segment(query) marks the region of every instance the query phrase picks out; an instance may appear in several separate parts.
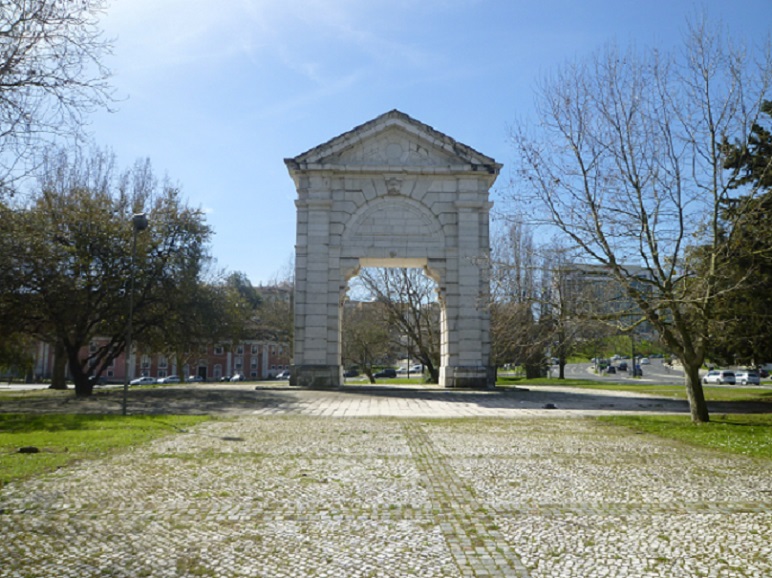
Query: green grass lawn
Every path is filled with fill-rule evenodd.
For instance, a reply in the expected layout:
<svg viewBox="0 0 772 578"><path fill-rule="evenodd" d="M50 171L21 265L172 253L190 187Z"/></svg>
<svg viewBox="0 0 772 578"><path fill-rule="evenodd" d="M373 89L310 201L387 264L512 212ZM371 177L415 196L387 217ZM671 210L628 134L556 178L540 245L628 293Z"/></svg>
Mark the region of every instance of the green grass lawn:
<svg viewBox="0 0 772 578"><path fill-rule="evenodd" d="M174 433L211 418L204 416L109 416L66 414L34 415L17 414L0 414L0 487L12 480L24 479L54 470L80 460L104 457L132 446ZM19 453L21 447L38 447L38 453Z"/></svg>
<svg viewBox="0 0 772 578"><path fill-rule="evenodd" d="M601 421L630 428L635 431L652 434L660 437L677 440L693 445L712 448L717 450L759 458L772 459L772 414L762 414L744 415L733 414L729 415L713 415L709 423L696 425L691 422L689 416L612 416L596 418Z"/></svg>
<svg viewBox="0 0 772 578"><path fill-rule="evenodd" d="M624 391L648 394L675 399L686 399L686 391L684 385L661 385L618 383L579 379L536 378L536 379L515 378L503 377L496 382L498 387L537 387L541 385L548 385L612 391ZM728 401L766 403L772 404L772 389L749 386L740 387L703 386L707 401Z"/></svg>

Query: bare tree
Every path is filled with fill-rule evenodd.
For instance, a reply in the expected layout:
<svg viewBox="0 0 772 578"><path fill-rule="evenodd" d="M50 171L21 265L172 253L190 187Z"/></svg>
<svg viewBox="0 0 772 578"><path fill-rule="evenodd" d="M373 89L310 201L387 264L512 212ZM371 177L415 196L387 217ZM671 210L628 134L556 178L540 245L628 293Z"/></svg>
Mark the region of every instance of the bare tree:
<svg viewBox="0 0 772 578"><path fill-rule="evenodd" d="M344 307L343 314L343 324L345 328L342 337L342 354L344 363L348 365L355 365L367 376L370 383L375 383L374 372L374 366L394 359L395 345L395 340L392 335L392 330L383 321L389 317L382 302L347 302Z"/></svg>
<svg viewBox="0 0 772 578"><path fill-rule="evenodd" d="M440 332L439 305L437 301L434 283L419 269L385 269L364 269L357 278L371 298L383 304L384 324L394 329L397 335L406 340L405 346L410 349L410 356L420 361L425 367L433 383L439 382L440 344L439 334Z"/></svg>
<svg viewBox="0 0 772 578"><path fill-rule="evenodd" d="M531 231L521 218L516 217L509 224L494 240L491 265L491 337L493 363L498 366L509 363L523 364L528 378L541 377L544 368L546 351L549 347L550 333L545 321L544 293L541 281L540 259Z"/></svg>
<svg viewBox="0 0 772 578"><path fill-rule="evenodd" d="M747 140L772 76L769 43L755 62L703 21L689 25L682 54L669 56L652 49L646 53L626 52L610 47L584 61L568 64L542 82L537 98L539 125L533 132L525 124L513 129L513 143L522 162L517 197L531 195L543 208L535 212L582 251L586 262L604 266L637 306L641 318L650 322L668 348L684 363L686 388L694 423L710 420L698 372L705 357L713 304L720 284L721 271L715 266L721 248L720 227L722 205L734 194L724 170L721 143L726 136ZM712 265L698 278L690 260L693 246L701 245Z"/></svg>
<svg viewBox="0 0 772 578"><path fill-rule="evenodd" d="M59 137L79 135L83 126L83 115L107 106L111 102L110 74L103 62L103 57L111 51L111 43L105 39L97 23L104 10L105 0L5 0L0 3L0 193L11 191L16 180L26 174L41 148Z"/></svg>

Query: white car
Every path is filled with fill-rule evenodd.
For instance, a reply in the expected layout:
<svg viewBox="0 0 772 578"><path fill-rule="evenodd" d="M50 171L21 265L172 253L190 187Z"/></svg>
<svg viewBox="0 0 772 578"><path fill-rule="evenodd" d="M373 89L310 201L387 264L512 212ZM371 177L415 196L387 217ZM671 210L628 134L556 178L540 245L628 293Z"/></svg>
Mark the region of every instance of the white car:
<svg viewBox="0 0 772 578"><path fill-rule="evenodd" d="M130 381L130 385L148 385L157 383L156 379L148 376L144 376Z"/></svg>
<svg viewBox="0 0 772 578"><path fill-rule="evenodd" d="M752 370L742 370L735 373L735 377L736 383L743 385L751 384L752 385L760 385L760 375L758 371Z"/></svg>
<svg viewBox="0 0 772 578"><path fill-rule="evenodd" d="M188 377L187 381L190 383L199 383L204 381L203 377L198 375L192 375Z"/></svg>
<svg viewBox="0 0 772 578"><path fill-rule="evenodd" d="M423 366L420 364L416 364L409 367L410 368L404 367L400 367L397 371L398 374L404 374L409 373L413 374L418 373L423 373Z"/></svg>
<svg viewBox="0 0 772 578"><path fill-rule="evenodd" d="M736 381L734 372L725 370L711 370L704 376L702 380L704 384L729 384L734 385Z"/></svg>
<svg viewBox="0 0 772 578"><path fill-rule="evenodd" d="M165 377L157 379L157 383L162 384L169 384L180 383L180 379L179 376L175 375L170 375Z"/></svg>

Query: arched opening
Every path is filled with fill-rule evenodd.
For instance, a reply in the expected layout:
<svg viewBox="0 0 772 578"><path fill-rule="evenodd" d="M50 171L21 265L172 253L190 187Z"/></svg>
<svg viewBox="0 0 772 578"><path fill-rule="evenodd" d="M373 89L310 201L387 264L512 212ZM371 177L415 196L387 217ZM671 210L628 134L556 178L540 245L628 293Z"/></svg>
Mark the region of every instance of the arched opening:
<svg viewBox="0 0 772 578"><path fill-rule="evenodd" d="M341 357L345 380L374 383L395 378L408 379L415 383L438 383L442 357L442 303L439 297L437 283L427 275L425 267L408 267L398 260L390 260L391 266L381 260L378 267L361 267L349 281L341 309Z"/></svg>

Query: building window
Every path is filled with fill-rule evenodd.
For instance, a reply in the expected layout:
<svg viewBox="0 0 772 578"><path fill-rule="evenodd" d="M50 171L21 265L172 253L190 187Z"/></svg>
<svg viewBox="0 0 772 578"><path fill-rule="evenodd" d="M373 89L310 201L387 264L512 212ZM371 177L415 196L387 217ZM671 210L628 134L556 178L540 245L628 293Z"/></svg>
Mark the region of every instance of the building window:
<svg viewBox="0 0 772 578"><path fill-rule="evenodd" d="M244 351L244 349L243 345L239 345L236 349L236 354L239 355L243 355Z"/></svg>
<svg viewBox="0 0 772 578"><path fill-rule="evenodd" d="M96 352L97 348L97 347L96 343L92 341L89 345L89 352L92 353Z"/></svg>
<svg viewBox="0 0 772 578"><path fill-rule="evenodd" d="M256 355L258 351L258 346L255 344L254 343L251 347L251 353L254 355Z"/></svg>
<svg viewBox="0 0 772 578"><path fill-rule="evenodd" d="M164 370L159 370L158 373L158 378L162 378L166 377L166 371Z"/></svg>
<svg viewBox="0 0 772 578"><path fill-rule="evenodd" d="M250 364L253 369L257 367L258 365L258 360L256 357L252 357L251 359L251 363Z"/></svg>
<svg viewBox="0 0 772 578"><path fill-rule="evenodd" d="M214 349L214 354L217 355L223 355L224 351L222 346L216 346Z"/></svg>
<svg viewBox="0 0 772 578"><path fill-rule="evenodd" d="M149 356L145 354L144 353L141 357L141 366L142 370L149 369L151 365L151 361ZM142 375L145 375L144 371Z"/></svg>
<svg viewBox="0 0 772 578"><path fill-rule="evenodd" d="M168 366L167 358L165 356L161 355L158 359L158 367L161 368L167 368Z"/></svg>
<svg viewBox="0 0 772 578"><path fill-rule="evenodd" d="M215 364L213 370L213 374L214 378L218 379L222 377L222 366L219 364Z"/></svg>

